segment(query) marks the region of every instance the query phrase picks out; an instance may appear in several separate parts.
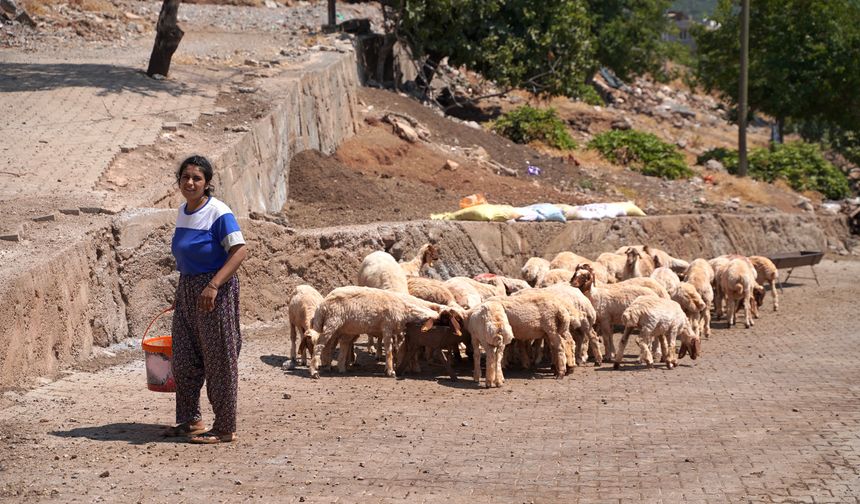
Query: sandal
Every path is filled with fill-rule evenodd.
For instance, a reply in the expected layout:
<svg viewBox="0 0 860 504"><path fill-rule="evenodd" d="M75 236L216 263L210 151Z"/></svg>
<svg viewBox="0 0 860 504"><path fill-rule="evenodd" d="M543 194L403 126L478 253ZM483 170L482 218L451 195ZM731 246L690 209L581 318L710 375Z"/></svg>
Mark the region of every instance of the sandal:
<svg viewBox="0 0 860 504"><path fill-rule="evenodd" d="M232 442L237 439L236 433L221 433L210 430L194 436L189 439L189 443L200 444L214 444Z"/></svg>
<svg viewBox="0 0 860 504"><path fill-rule="evenodd" d="M196 422L188 422L166 428L162 435L165 437L186 437L201 434L206 432L206 428L202 421Z"/></svg>

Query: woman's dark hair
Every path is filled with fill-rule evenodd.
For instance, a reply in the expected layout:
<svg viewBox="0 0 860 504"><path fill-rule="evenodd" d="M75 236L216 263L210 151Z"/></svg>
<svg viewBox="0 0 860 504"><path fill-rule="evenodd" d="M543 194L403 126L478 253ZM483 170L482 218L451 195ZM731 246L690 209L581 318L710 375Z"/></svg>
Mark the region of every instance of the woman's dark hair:
<svg viewBox="0 0 860 504"><path fill-rule="evenodd" d="M207 158L197 155L192 155L183 161L176 173L176 179L177 183L180 183L181 176L186 167L192 165L198 167L203 174L207 187L204 191L204 193L207 197L211 196L212 190L210 183L213 177L213 169L211 164Z"/></svg>

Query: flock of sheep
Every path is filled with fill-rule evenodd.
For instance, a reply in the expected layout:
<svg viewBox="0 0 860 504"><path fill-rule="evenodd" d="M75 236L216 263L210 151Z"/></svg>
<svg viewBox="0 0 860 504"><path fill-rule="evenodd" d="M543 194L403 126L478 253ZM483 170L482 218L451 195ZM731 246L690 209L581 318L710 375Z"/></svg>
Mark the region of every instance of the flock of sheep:
<svg viewBox="0 0 860 504"><path fill-rule="evenodd" d="M745 326L751 327L765 296L764 284L770 283L774 309L779 309L776 286L778 271L771 260L761 256L725 255L709 260L697 259L689 263L650 246L626 246L592 260L571 252L560 252L550 261L532 256L521 269L523 280L486 273L473 278L458 277L442 280L420 276L438 257L437 246L425 243L411 261L399 263L386 252L376 251L364 258L358 273L358 285L336 288L324 297L310 285L299 285L288 306L291 329L290 369L297 365L297 339L303 365L309 365L310 376L318 379L320 366L330 366L334 347L339 344L338 368L341 373L355 362L354 342L362 334L368 335L368 349L373 344L378 359L385 357L385 373L390 377L403 370L419 371L419 357L432 358L434 353L443 361L452 379L457 379L448 358L459 360L464 347L473 360L475 382L481 383L481 349L485 353L486 387L501 386L504 381L503 369L516 359L524 368L534 368L547 356L558 379L591 358L598 367L605 359L620 367L629 336L638 330L639 362L651 366L657 360L672 369L688 352L693 360L701 354L701 339L710 337L711 308L718 318L726 315L730 327L736 323L736 314L743 309ZM614 326L625 327L619 342L614 341Z"/></svg>

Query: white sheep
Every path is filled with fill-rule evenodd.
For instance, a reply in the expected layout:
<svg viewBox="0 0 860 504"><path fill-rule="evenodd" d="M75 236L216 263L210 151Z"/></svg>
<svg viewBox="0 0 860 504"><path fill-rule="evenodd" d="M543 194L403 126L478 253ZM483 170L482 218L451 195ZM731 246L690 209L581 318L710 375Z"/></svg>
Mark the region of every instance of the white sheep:
<svg viewBox="0 0 860 504"><path fill-rule="evenodd" d="M561 379L565 376L567 368L567 361L565 349L565 339L573 341L569 333L570 317L567 307L552 293L535 294L531 291L525 291L520 295L512 297L498 297L490 299L501 304L504 308L509 323L513 331L514 339L522 341L530 341L541 340L547 343L552 353L557 378Z"/></svg>
<svg viewBox="0 0 860 504"><path fill-rule="evenodd" d="M312 327L309 331L311 338L317 340L310 365L310 375L315 378L319 377L320 354L323 347L327 350L338 341L349 343L361 334L381 335L386 351L386 376L395 376L393 356L393 346L405 330L408 323L419 324L423 328L429 330L440 317L442 312L449 308L417 299L410 295L368 287L347 286L335 289L325 297L317 309L313 319ZM345 357L338 360L341 371L345 369ZM346 348L342 345L342 353Z"/></svg>
<svg viewBox="0 0 860 504"><path fill-rule="evenodd" d="M750 256L749 258L755 268L757 275L756 282L761 285L769 284L773 299L773 310L778 312L778 297L777 284L779 277L779 272L775 265L769 258L762 256Z"/></svg>
<svg viewBox="0 0 860 504"><path fill-rule="evenodd" d="M431 267L433 266L433 262L439 259L438 249L434 244L426 243L420 247L415 257L409 261L404 262L399 264L404 273L408 276L419 276L422 269L426 266Z"/></svg>
<svg viewBox="0 0 860 504"><path fill-rule="evenodd" d="M720 307L722 297L725 297L729 328L736 323L736 313L738 309L739 303L744 303L745 326L749 328L754 325L752 318L751 305L755 302L753 298L753 290L756 284L756 272L747 258L733 258L717 272L717 278L719 285L719 293L715 303Z"/></svg>
<svg viewBox="0 0 860 504"><path fill-rule="evenodd" d="M421 299L442 305L459 306L454 295L448 287L443 281L435 279L413 276L407 277L409 294Z"/></svg>
<svg viewBox="0 0 860 504"><path fill-rule="evenodd" d="M504 284L500 281L495 281L489 284L480 282L468 277L461 277L452 277L444 282L452 291L460 289L464 291L471 289L478 293L482 302L491 297L500 296L506 296L507 294Z"/></svg>
<svg viewBox="0 0 860 504"><path fill-rule="evenodd" d="M462 280L467 277L455 277L445 281L445 285L454 296L456 302L465 309L472 309L477 307L483 300L482 294L476 289L472 283ZM496 295L495 291L490 297Z"/></svg>
<svg viewBox="0 0 860 504"><path fill-rule="evenodd" d="M546 272L538 281L535 287L538 288L542 288L556 284L568 284L573 276L573 272L567 269L559 268L554 268Z"/></svg>
<svg viewBox="0 0 860 504"><path fill-rule="evenodd" d="M650 296L657 297L653 290L637 285L621 283L599 286L595 284L593 272L590 266L584 264L575 273L570 285L581 290L592 304L596 312L597 319L598 333L603 340L605 348L603 359L612 359L614 355L613 325L621 324L621 316L625 309L637 298L643 296Z"/></svg>
<svg viewBox="0 0 860 504"><path fill-rule="evenodd" d="M645 356L645 362L650 367L654 361L650 351L651 341L658 338L667 368L671 369L677 365L677 359L675 355L675 343L680 336L681 342L681 358L689 351L692 359L696 359L700 354L700 340L694 331L689 321L678 303L673 301L654 297L640 297L632 302L622 315L622 322L625 327L614 361L614 368L619 369L622 361L624 349L633 330L640 330L638 341L641 351Z"/></svg>
<svg viewBox="0 0 860 504"><path fill-rule="evenodd" d="M655 267L659 267L661 266L668 267L678 274L683 274L689 266L689 263L681 259L672 256L666 252L660 249L642 245L635 245L633 247L646 253L653 261ZM616 252L616 254L623 254L625 249L629 247L621 247Z"/></svg>
<svg viewBox="0 0 860 504"><path fill-rule="evenodd" d="M609 275L617 281L623 280L623 271L628 257L624 254L618 254L610 252L606 252L599 255L595 261L605 267Z"/></svg>
<svg viewBox="0 0 860 504"><path fill-rule="evenodd" d="M711 332L710 323L711 317L710 308L714 301L714 290L712 284L714 280L714 270L708 261L704 259L698 258L691 262L685 273L686 282L692 285L700 295L705 306L699 319L699 323L697 329L697 334L709 339Z"/></svg>
<svg viewBox="0 0 860 504"><path fill-rule="evenodd" d="M500 284L504 286L507 295L526 289L534 287L524 280L491 273L482 273L473 277L473 279L479 282L496 286Z"/></svg>
<svg viewBox="0 0 860 504"><path fill-rule="evenodd" d="M670 295L677 289L681 282L679 276L672 270L668 267L662 266L657 268L652 272L651 277L662 285Z"/></svg>
<svg viewBox="0 0 860 504"><path fill-rule="evenodd" d="M521 270L521 276L529 285L534 286L536 285L538 280L550 269L550 263L548 260L538 257L531 257L526 261Z"/></svg>
<svg viewBox="0 0 860 504"><path fill-rule="evenodd" d="M653 291L657 296L668 300L671 296L665 287L658 281L650 277L633 277L617 283L617 285L635 285L647 288Z"/></svg>
<svg viewBox="0 0 860 504"><path fill-rule="evenodd" d="M611 275L605 266L597 262L593 261L569 251L564 251L557 254L550 263L550 270L555 269L566 269L571 272L575 272L576 268L582 264L586 264L590 266L598 284L615 283L615 277Z"/></svg>
<svg viewBox="0 0 860 504"><path fill-rule="evenodd" d="M357 286L370 287L399 292L408 293L407 275L396 261L393 256L383 251L376 251L367 255L362 262L359 268Z"/></svg>
<svg viewBox="0 0 860 504"><path fill-rule="evenodd" d="M500 387L504 382L504 377L501 365L505 347L513 341L513 331L508 321L504 306L497 301L489 300L470 311L466 321L466 328L471 337L474 367L473 376L476 383L480 384L481 373L480 364L481 347L486 351L486 387Z"/></svg>
<svg viewBox="0 0 860 504"><path fill-rule="evenodd" d="M574 360L569 360L568 366L580 365L587 361L587 356L589 349L594 357L596 366L600 366L602 362L602 353L599 343L599 338L594 329L597 319L596 311L590 301L580 290L568 284L555 284L544 288L543 290L556 294L561 301L567 304L571 318L570 331L575 343L575 355ZM522 295L520 292L514 295Z"/></svg>
<svg viewBox="0 0 860 504"><path fill-rule="evenodd" d="M649 249L646 245L642 250L632 247L628 247L624 252L627 259L621 275L622 280L639 277L649 277L655 268L653 260L648 253Z"/></svg>
<svg viewBox="0 0 860 504"><path fill-rule="evenodd" d="M307 366L306 354L312 354L316 342L307 335L307 330L311 328L313 316L323 297L316 289L309 285L302 284L296 287L295 292L288 303L288 315L290 327L291 349L290 354L289 369L295 368L297 361L297 338L300 342L298 350L301 354L302 365Z"/></svg>

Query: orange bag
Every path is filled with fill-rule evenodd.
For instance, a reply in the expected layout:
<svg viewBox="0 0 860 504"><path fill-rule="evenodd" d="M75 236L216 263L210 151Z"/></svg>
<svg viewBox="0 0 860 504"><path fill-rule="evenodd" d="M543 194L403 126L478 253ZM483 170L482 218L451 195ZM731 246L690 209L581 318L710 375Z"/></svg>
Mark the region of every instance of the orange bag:
<svg viewBox="0 0 860 504"><path fill-rule="evenodd" d="M460 200L459 205L461 209L468 208L477 205L482 204L486 204L487 201L482 193L476 193L465 197Z"/></svg>

